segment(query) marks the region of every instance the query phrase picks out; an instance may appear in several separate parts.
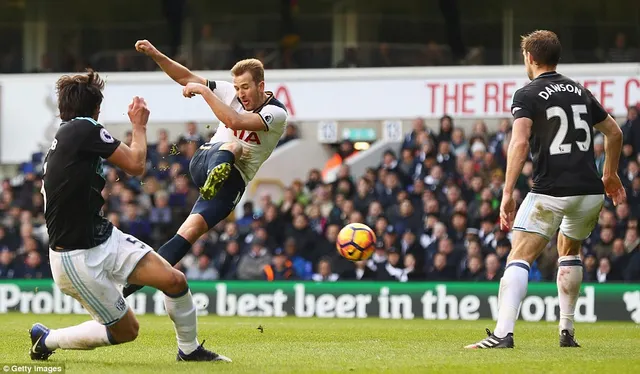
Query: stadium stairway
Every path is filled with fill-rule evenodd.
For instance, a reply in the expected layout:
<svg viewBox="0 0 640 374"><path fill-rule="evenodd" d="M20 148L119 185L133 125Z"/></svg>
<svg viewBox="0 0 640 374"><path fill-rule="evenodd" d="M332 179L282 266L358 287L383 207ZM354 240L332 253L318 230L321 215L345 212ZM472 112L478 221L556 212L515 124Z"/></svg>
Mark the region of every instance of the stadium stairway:
<svg viewBox="0 0 640 374"><path fill-rule="evenodd" d="M364 175L367 169L372 167L377 168L382 161L384 152L391 149L399 159L399 153L402 143L381 140L375 142L366 151L361 151L348 159L346 163L350 167L351 173L354 179L357 179ZM325 183L331 183L335 181L340 166L337 166L329 171L325 179Z"/></svg>
<svg viewBox="0 0 640 374"><path fill-rule="evenodd" d="M332 155L332 151L325 145L320 143L315 139L296 139L276 148L271 156L262 166L254 178L249 184L244 195L238 204L234 212L235 217L241 217L243 213L243 204L247 201L258 201L260 196L267 194L271 196L271 200L277 203L282 199L285 188L297 179L305 181L310 170L315 168L321 170L326 162ZM379 140L368 149L360 152L347 161L354 178L358 178L363 175L368 167L378 167L386 150L390 149L397 153L402 143ZM330 170L326 182L332 182L336 177L339 167Z"/></svg>

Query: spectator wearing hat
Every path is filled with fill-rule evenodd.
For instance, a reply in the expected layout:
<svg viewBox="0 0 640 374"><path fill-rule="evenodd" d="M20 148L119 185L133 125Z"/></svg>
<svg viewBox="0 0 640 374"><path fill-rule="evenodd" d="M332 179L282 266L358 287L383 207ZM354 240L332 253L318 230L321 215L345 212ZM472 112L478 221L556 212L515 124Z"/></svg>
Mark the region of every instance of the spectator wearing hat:
<svg viewBox="0 0 640 374"><path fill-rule="evenodd" d="M470 148L471 156L472 154L472 159L474 166L474 170L477 172L483 171L485 161L486 147L482 141L476 140Z"/></svg>
<svg viewBox="0 0 640 374"><path fill-rule="evenodd" d="M499 240L496 245L496 249L495 252L497 256L502 268L505 268L508 256L512 248L511 243L508 239L504 238L504 239Z"/></svg>
<svg viewBox="0 0 640 374"><path fill-rule="evenodd" d="M238 279L243 280L256 280L263 279L263 270L265 266L271 263L272 258L267 249L263 240L259 238L255 238L251 244L249 252L242 256L238 264L237 273Z"/></svg>
<svg viewBox="0 0 640 374"><path fill-rule="evenodd" d="M384 248L387 249L392 247L396 247L398 243L398 237L397 232L394 226L392 225L388 225L382 238L383 238Z"/></svg>
<svg viewBox="0 0 640 374"><path fill-rule="evenodd" d="M404 269L401 259L400 253L398 249L394 247L392 247L387 250L387 260L383 267L378 265L376 273L376 280L383 281L389 281L391 280L400 281L404 273L403 269Z"/></svg>
<svg viewBox="0 0 640 374"><path fill-rule="evenodd" d="M334 282L339 279L339 275L332 272L331 262L327 259L322 259L318 262L317 269L317 273L313 274L312 280L316 282Z"/></svg>
<svg viewBox="0 0 640 374"><path fill-rule="evenodd" d="M387 253L384 241L378 238L375 245L375 251L367 262L367 265L372 271L377 272L379 267L385 267L387 260Z"/></svg>
<svg viewBox="0 0 640 374"><path fill-rule="evenodd" d="M263 279L269 281L291 280L296 279L296 274L292 262L288 258L283 248L279 247L274 250L274 253L271 263L264 266L263 271Z"/></svg>

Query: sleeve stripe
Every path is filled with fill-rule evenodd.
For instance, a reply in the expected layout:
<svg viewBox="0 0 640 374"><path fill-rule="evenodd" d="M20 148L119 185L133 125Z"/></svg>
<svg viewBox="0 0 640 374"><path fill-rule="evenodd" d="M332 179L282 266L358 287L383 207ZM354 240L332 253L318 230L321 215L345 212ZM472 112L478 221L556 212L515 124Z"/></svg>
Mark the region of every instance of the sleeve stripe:
<svg viewBox="0 0 640 374"><path fill-rule="evenodd" d="M257 113L260 118L265 126L265 131L269 131L269 127L263 116L259 113Z"/></svg>

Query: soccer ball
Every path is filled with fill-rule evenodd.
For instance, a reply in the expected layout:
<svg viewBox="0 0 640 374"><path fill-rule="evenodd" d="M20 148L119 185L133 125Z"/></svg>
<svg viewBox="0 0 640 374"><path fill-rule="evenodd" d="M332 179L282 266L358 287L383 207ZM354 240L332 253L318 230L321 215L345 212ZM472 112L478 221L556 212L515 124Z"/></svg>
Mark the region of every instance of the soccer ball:
<svg viewBox="0 0 640 374"><path fill-rule="evenodd" d="M375 249L376 236L372 229L363 224L357 223L353 223L346 226L339 232L336 245L337 249L341 256L351 261L357 262L358 261L367 260L373 253Z"/></svg>

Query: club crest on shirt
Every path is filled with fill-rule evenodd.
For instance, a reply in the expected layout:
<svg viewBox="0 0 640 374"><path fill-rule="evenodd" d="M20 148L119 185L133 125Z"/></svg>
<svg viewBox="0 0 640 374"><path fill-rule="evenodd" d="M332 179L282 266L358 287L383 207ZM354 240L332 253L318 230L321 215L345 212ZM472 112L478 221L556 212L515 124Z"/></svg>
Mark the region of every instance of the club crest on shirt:
<svg viewBox="0 0 640 374"><path fill-rule="evenodd" d="M264 117L264 119L267 124L271 124L273 121L273 116L270 114L266 114Z"/></svg>
<svg viewBox="0 0 640 374"><path fill-rule="evenodd" d="M125 311L127 306L126 302L125 302L124 298L120 297L116 302L114 305L117 310L121 311Z"/></svg>
<svg viewBox="0 0 640 374"><path fill-rule="evenodd" d="M114 139L105 128L102 128L100 131L100 136L103 142L108 143L113 143L114 141Z"/></svg>

